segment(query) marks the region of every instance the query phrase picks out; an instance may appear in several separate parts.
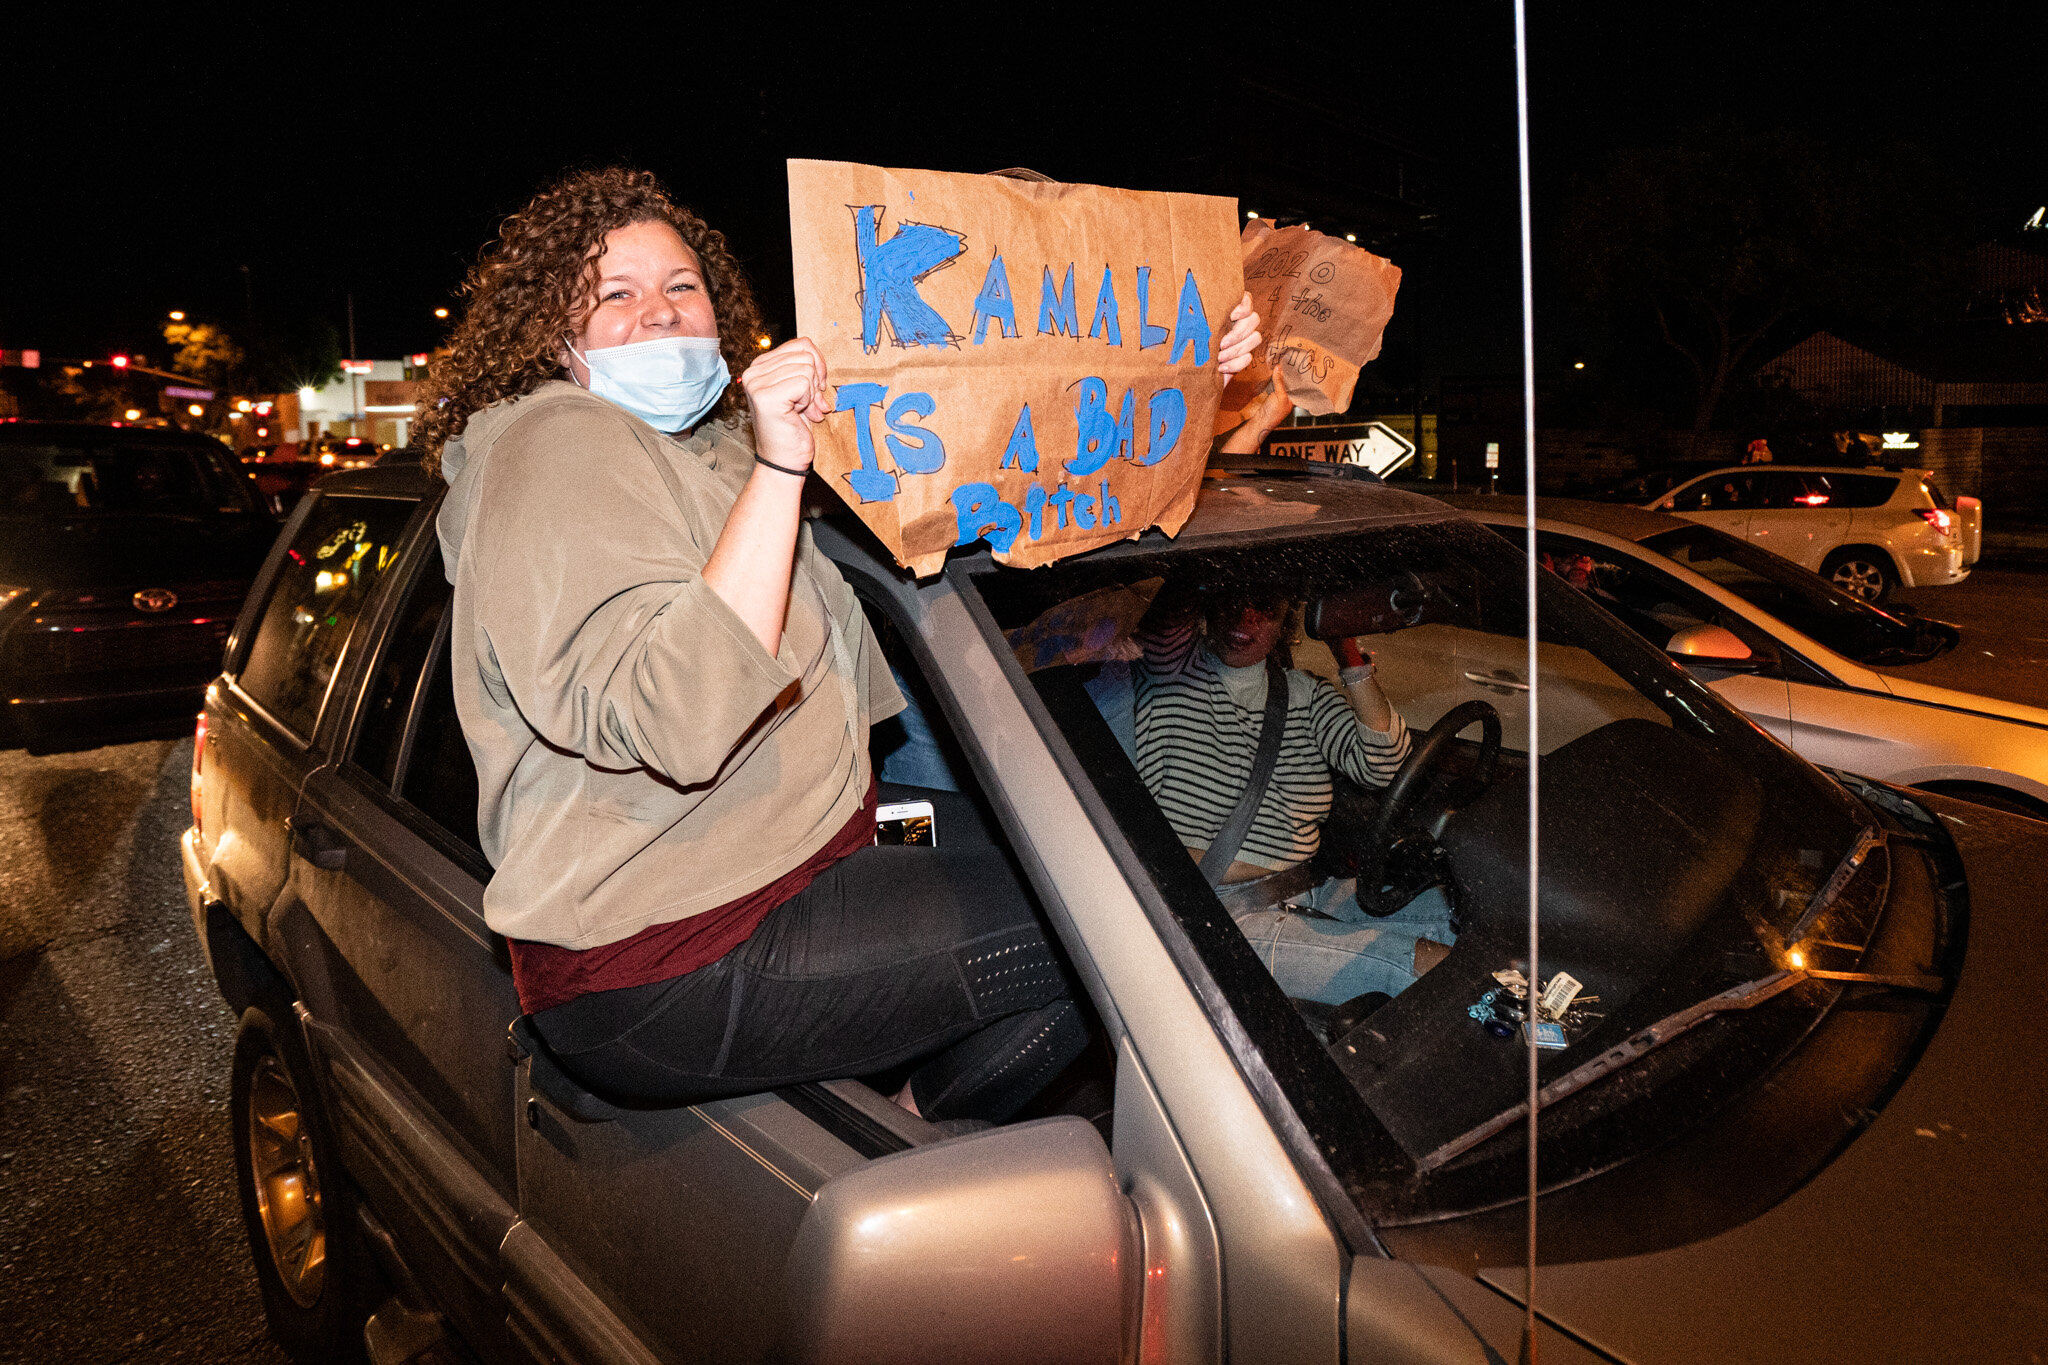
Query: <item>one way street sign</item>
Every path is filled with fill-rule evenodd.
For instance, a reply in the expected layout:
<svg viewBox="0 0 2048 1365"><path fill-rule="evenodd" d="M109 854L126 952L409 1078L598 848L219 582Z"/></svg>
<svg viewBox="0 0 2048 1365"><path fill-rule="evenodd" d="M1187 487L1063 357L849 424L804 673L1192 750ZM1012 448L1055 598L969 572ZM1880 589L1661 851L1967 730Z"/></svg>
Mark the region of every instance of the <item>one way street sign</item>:
<svg viewBox="0 0 2048 1365"><path fill-rule="evenodd" d="M1417 453L1414 443L1382 422L1375 421L1363 424L1277 428L1271 435L1265 452L1274 456L1361 465L1382 478L1408 462Z"/></svg>

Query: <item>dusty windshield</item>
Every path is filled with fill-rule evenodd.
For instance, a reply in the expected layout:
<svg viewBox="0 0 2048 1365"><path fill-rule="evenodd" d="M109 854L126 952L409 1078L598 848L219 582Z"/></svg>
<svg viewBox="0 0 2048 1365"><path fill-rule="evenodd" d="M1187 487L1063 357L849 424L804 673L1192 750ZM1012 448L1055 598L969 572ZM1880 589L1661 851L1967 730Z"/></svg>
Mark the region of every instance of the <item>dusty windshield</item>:
<svg viewBox="0 0 2048 1365"><path fill-rule="evenodd" d="M1372 1113L1377 1140L1412 1170L1450 1163L1457 1143L1521 1097L1524 1026L1543 1032L1546 1082L1668 1014L1781 966L1788 932L1860 839L1860 808L1640 641L1542 574L1538 718L1532 730L1521 554L1469 522L1444 522L1238 548L1093 556L1032 573L988 572L974 579L1020 665L1132 842L1149 850L1161 889L1190 923L1230 921L1238 938L1211 940L1217 978L1255 1013L1277 985L1293 1027L1306 1031ZM1544 960L1533 984L1526 963L1527 760L1541 753Z"/></svg>

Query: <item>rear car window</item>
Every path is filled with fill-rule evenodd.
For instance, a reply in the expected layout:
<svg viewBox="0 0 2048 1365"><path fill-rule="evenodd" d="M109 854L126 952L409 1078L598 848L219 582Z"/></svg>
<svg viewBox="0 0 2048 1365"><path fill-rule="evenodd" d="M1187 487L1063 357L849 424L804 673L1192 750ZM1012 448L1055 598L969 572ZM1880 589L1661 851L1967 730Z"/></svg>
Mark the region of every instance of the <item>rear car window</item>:
<svg viewBox="0 0 2048 1365"><path fill-rule="evenodd" d="M182 443L39 443L0 444L0 514L41 518L120 513L194 516L250 510L251 500L238 479L231 478L211 452Z"/></svg>
<svg viewBox="0 0 2048 1365"><path fill-rule="evenodd" d="M1897 476L1865 474L1830 474L1819 477L1825 480L1827 488L1832 496L1830 506L1856 509L1881 507L1891 499L1898 483Z"/></svg>
<svg viewBox="0 0 2048 1365"><path fill-rule="evenodd" d="M350 630L380 577L397 557L396 544L416 506L414 501L334 495L321 498L285 554L237 680L241 689L263 706L278 722L303 739L310 736Z"/></svg>

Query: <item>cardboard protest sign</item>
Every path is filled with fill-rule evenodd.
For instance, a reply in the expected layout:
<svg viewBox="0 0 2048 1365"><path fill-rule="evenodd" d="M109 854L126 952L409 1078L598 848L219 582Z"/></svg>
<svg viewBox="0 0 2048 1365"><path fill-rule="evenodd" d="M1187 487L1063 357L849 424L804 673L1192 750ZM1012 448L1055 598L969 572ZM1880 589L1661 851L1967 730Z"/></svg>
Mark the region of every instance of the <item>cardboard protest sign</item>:
<svg viewBox="0 0 2048 1365"><path fill-rule="evenodd" d="M1275 228L1268 220L1254 219L1246 223L1241 239L1246 287L1260 316L1264 343L1252 365L1233 378L1220 403L1229 426L1246 416L1269 390L1271 376L1277 369L1295 405L1316 416L1347 411L1361 367L1379 355L1384 330L1392 315L1402 271L1390 262L1360 248L1305 227Z"/></svg>
<svg viewBox="0 0 2048 1365"><path fill-rule="evenodd" d="M1153 524L1175 533L1192 509L1210 445L1221 386L1214 355L1242 289L1233 200L793 159L788 165L798 325L824 353L835 411L819 426L816 469L906 566L921 576L938 571L949 548L984 539L1002 562L1031 567L1136 535Z"/></svg>

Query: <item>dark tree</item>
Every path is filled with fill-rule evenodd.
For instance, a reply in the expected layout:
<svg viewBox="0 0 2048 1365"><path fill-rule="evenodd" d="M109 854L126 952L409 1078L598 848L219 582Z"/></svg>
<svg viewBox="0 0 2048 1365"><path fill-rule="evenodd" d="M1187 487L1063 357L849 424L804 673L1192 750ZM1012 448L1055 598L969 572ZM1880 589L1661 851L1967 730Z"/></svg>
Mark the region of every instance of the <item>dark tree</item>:
<svg viewBox="0 0 2048 1365"><path fill-rule="evenodd" d="M1910 147L1851 153L1798 131L1757 132L1716 125L1696 130L1672 146L1623 151L1611 157L1598 175L1576 187L1565 218L1561 265L1582 299L1612 323L1624 326L1646 314L1663 341L1687 360L1694 378L1694 439L1707 430L1731 389L1767 357L1758 343L1818 324L1928 317L1941 299L1959 205L1930 161Z"/></svg>

